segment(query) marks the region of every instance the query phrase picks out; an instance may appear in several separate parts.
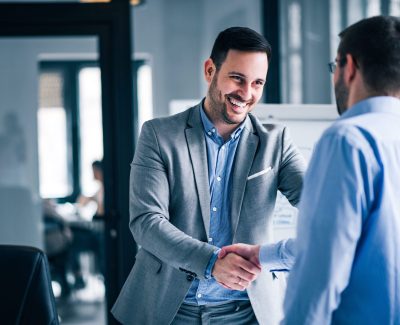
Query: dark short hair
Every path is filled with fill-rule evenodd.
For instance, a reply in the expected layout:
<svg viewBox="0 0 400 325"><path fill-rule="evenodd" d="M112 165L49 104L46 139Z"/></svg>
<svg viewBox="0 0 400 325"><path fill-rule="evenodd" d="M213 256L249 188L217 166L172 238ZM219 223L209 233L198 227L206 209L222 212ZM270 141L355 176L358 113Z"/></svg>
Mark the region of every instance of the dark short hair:
<svg viewBox="0 0 400 325"><path fill-rule="evenodd" d="M225 60L229 50L235 50L249 52L266 52L269 62L272 54L270 44L264 37L255 31L249 28L245 27L231 27L219 33L214 43L210 57L213 61L218 71L222 64Z"/></svg>
<svg viewBox="0 0 400 325"><path fill-rule="evenodd" d="M102 171L103 167L102 169L102 161L96 160L92 162L92 167Z"/></svg>
<svg viewBox="0 0 400 325"><path fill-rule="evenodd" d="M391 16L377 16L364 19L348 27L339 34L341 39L338 50L340 58L344 58L347 54L351 54L362 73L364 81L369 90L385 95L391 94L400 90L400 18ZM345 65L345 60L341 65Z"/></svg>

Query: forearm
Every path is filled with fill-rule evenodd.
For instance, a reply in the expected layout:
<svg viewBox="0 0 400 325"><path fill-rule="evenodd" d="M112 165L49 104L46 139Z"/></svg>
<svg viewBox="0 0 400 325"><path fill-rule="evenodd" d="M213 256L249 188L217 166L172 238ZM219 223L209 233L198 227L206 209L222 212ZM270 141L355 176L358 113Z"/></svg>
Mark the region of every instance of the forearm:
<svg viewBox="0 0 400 325"><path fill-rule="evenodd" d="M177 269L183 269L195 273L198 278L203 279L206 273L206 269L214 252L217 248L205 242L192 238L177 228L172 224L166 218L159 214L151 214L149 213L133 218L130 223L130 228L136 242L149 252L154 255L162 261Z"/></svg>

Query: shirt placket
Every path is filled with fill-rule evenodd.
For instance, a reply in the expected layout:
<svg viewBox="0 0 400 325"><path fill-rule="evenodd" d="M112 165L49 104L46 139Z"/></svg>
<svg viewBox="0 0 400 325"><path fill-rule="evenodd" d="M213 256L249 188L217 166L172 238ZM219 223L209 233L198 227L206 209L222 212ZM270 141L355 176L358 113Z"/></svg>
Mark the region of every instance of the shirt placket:
<svg viewBox="0 0 400 325"><path fill-rule="evenodd" d="M212 197L210 214L211 218L210 227L210 232L212 240L212 244L220 248L224 243L220 241L220 236L217 235L221 233L222 228L220 228L222 224L223 210L224 207L222 206L224 199L225 177L226 165L229 142L219 147L217 156L215 169L214 176L214 180L212 190L213 192L211 196Z"/></svg>
<svg viewBox="0 0 400 325"><path fill-rule="evenodd" d="M211 197L210 208L210 228L208 242L213 245L220 247L220 244L218 236L220 224L222 213L223 192L224 188L226 163L228 154L229 142L226 143L218 147L218 144L214 141L217 153L215 164L215 168L213 174L213 178L210 196ZM206 302L204 298L204 293L207 292L208 285L208 281L200 281L196 294L197 303L201 304Z"/></svg>

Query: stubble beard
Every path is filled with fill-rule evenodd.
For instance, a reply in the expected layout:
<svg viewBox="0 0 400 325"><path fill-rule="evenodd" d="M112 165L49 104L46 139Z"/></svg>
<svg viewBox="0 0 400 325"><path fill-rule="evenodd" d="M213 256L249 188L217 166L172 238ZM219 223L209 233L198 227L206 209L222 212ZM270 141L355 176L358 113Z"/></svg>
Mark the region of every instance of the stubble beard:
<svg viewBox="0 0 400 325"><path fill-rule="evenodd" d="M340 72L339 77L336 83L335 84L335 93L337 109L339 115L341 115L348 109L348 105L349 91L344 82L344 77L342 72Z"/></svg>
<svg viewBox="0 0 400 325"><path fill-rule="evenodd" d="M217 86L217 73L211 82L208 94L210 101L210 107L211 113L214 119L218 121L221 121L227 124L232 125L237 125L244 121L243 120L238 122L230 119L227 112L227 106L225 102L225 98L220 91ZM238 96L232 95L233 98Z"/></svg>

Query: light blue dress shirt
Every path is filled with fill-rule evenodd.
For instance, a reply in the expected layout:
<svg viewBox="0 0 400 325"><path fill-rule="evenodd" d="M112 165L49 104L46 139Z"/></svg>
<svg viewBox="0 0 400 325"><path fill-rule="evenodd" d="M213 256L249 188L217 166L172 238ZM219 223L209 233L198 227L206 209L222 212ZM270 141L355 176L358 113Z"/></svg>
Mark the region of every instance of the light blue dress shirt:
<svg viewBox="0 0 400 325"><path fill-rule="evenodd" d="M318 143L307 171L300 205L296 261L289 277L284 307L286 317L282 324L311 325L315 324L388 325L400 325L400 100L392 97L374 97L362 101L353 106L326 131Z"/></svg>
<svg viewBox="0 0 400 325"><path fill-rule="evenodd" d="M236 151L243 127L243 123L232 133L229 139L225 142L204 112L203 107L200 112L204 129L207 151L209 183L210 195L210 236L208 243L220 248L232 244L232 237L230 217L231 197L231 188L233 164ZM220 303L232 300L248 300L248 296L246 291L229 290L222 287L211 275L211 271L217 257L217 250L210 262L205 275L209 279L203 280L195 279L185 299L185 303L200 305Z"/></svg>

